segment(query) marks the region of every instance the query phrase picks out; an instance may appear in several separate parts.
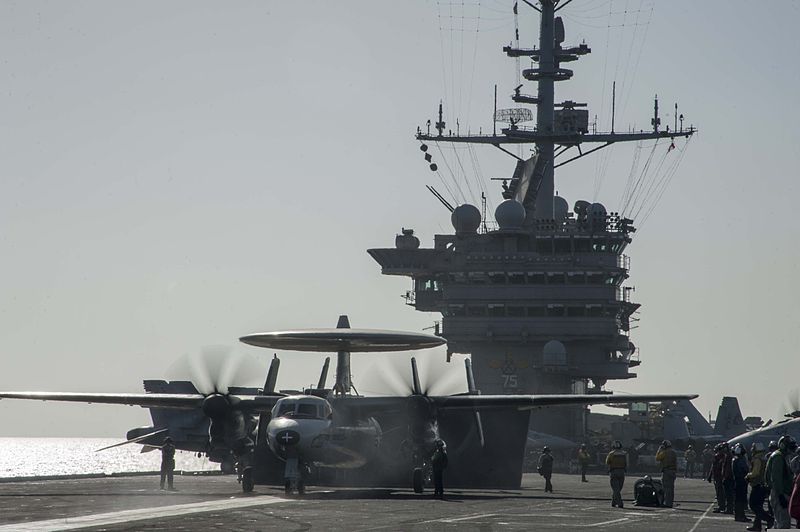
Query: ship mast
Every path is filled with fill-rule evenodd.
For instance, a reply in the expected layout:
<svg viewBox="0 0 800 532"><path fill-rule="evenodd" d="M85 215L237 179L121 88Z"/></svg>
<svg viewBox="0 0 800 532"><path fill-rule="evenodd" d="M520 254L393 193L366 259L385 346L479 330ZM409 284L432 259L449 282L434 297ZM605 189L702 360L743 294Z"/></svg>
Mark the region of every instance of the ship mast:
<svg viewBox="0 0 800 532"><path fill-rule="evenodd" d="M536 219L552 219L554 215L553 205L555 169L615 143L666 138L689 137L697 131L694 127L676 130L659 130L658 101L656 99L651 131L630 131L625 133L588 131L588 111L576 109L587 105L570 101L555 103L555 82L572 79L573 71L562 67L562 63L575 61L592 50L585 44L568 47L562 47L565 37L563 20L555 14L572 0L559 4L559 0L539 0L538 6L524 0L525 4L540 12L540 29L539 46L531 49L504 47L503 51L510 57L529 57L537 66L522 71L525 80L537 83L537 97L520 93L521 86L516 88L512 100L518 103L537 105L536 126L533 130L521 128L512 118L509 127L501 129L500 134L474 135L444 134L444 121L440 112L436 136L418 129L417 138L421 141L444 141L456 143L490 144L513 156L502 144L536 144L536 154L531 160L527 171L518 161L518 167L504 196L516 199L526 207L528 225ZM573 148L579 153L559 163L558 158L567 154ZM601 144L587 151L581 149L582 143L596 143ZM526 184L518 190L524 175ZM556 146L561 147L556 154Z"/></svg>

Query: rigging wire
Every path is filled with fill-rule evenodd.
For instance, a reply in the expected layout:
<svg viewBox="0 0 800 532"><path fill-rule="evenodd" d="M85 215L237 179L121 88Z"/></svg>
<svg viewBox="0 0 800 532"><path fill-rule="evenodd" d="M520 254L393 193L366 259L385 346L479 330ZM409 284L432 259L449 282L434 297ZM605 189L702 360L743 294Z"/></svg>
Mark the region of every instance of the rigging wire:
<svg viewBox="0 0 800 532"><path fill-rule="evenodd" d="M435 145L441 156L444 163L447 168L455 187L459 194L461 199L454 195L454 201L457 203L466 203L466 198L461 187L457 178L450 164L441 147L439 142L434 142Z"/></svg>
<svg viewBox="0 0 800 532"><path fill-rule="evenodd" d="M644 223L648 220L650 216L660 202L669 185L677 172L677 169L682 161L688 149L689 144L692 137L687 137L682 148L677 148L679 151L679 155L668 170L668 176L665 180L663 185L648 211L644 215L639 225L639 231L643 227Z"/></svg>
<svg viewBox="0 0 800 532"><path fill-rule="evenodd" d="M637 195L640 187L646 176L655 153L656 148L659 143L657 139L653 144L652 148L638 178L631 189L629 197L626 198L620 211L625 215L629 213L629 207L632 207L632 203Z"/></svg>

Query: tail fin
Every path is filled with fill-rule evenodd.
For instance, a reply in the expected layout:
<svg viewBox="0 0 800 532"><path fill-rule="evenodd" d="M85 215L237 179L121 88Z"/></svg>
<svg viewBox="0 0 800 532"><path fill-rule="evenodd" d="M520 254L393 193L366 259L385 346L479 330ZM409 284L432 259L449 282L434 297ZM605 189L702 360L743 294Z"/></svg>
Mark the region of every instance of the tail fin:
<svg viewBox="0 0 800 532"><path fill-rule="evenodd" d="M471 361L468 357L465 361L466 376L469 394L480 394L480 392L476 386ZM473 412L473 416L480 443L482 449L485 445L485 438L482 425L482 421L480 413L476 408Z"/></svg>
<svg viewBox="0 0 800 532"><path fill-rule="evenodd" d="M317 390L324 390L327 379L330 361L330 357L326 357L320 376L317 386Z"/></svg>
<svg viewBox="0 0 800 532"><path fill-rule="evenodd" d="M270 365L263 390L264 395L274 393L277 381L277 378L280 365L280 360L275 353Z"/></svg>
<svg viewBox="0 0 800 532"><path fill-rule="evenodd" d="M686 399L676 401L677 411L687 418L690 425L690 434L693 436L710 436L714 434L714 429L704 416L696 409L691 401Z"/></svg>
<svg viewBox="0 0 800 532"><path fill-rule="evenodd" d="M729 439L746 432L746 429L737 398L735 397L723 397L719 407L714 427L715 432L724 436Z"/></svg>

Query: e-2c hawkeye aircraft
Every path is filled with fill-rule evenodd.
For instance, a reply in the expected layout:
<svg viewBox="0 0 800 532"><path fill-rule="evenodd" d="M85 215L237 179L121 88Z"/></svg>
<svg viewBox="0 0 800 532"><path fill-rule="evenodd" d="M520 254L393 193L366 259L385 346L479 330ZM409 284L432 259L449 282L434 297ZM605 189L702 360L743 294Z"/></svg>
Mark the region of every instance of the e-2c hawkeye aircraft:
<svg viewBox="0 0 800 532"><path fill-rule="evenodd" d="M239 339L249 345L289 350L337 353L336 383L332 389L324 389L325 367L318 388L293 395L273 391L278 369L275 358L265 388L259 395L238 395L216 385L202 393L138 393L0 392L0 399L23 399L133 405L144 407L201 411L209 420L209 448L226 446L236 456L238 477L244 492L253 491L254 484L282 482L287 492L303 492L306 483L376 486L412 486L415 492L422 492L428 475L428 460L438 438L448 443L448 485L456 487L518 488L521 481L523 458L530 410L538 407L668 401L698 397L694 395L529 395L481 395L476 387L469 359L465 361L468 392L454 395L432 395L422 387L416 359L412 358L409 395L361 396L352 385L350 369L350 353L429 349L446 343L443 338L427 334L382 330L350 329L346 315L341 317L337 328L286 331L250 334Z"/></svg>

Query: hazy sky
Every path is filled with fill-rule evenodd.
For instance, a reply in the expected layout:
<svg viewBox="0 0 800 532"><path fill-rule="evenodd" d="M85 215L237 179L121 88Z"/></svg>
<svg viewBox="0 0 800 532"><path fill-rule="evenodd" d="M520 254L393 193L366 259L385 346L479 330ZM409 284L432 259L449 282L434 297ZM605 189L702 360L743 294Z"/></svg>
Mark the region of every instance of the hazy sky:
<svg viewBox="0 0 800 532"><path fill-rule="evenodd" d="M450 231L449 214L424 188L425 184L446 188L424 163L413 135L444 97L449 127L490 130L494 83L503 98L516 84L514 61L500 51L513 37L512 1L467 2L464 16L437 2L49 2L1 0L0 9L0 390L141 391L141 378L161 378L173 359L211 344L235 344L241 334L282 328L333 326L339 314L348 313L353 326L420 330L438 318L403 305L407 279L384 277L365 249L391 246L400 227L413 227L427 247L435 234ZM557 98L586 101L601 130L609 129L610 85L617 80L617 130L648 127L654 93L661 99L664 124L673 124L672 105L699 129L663 197L629 248L634 299L643 304L633 339L642 352L638 380L609 383L608 389L630 392L697 392L700 411L715 411L721 395L738 395L745 414L774 417L798 382L800 315L798 282L798 125L800 1L772 1L759 11L746 1L576 0L564 9L567 43L587 42L594 52L573 64L575 79L557 86ZM123 435L129 427L150 424L146 411L138 408L1 401L0 435ZM636 148L619 145L608 160L592 156L557 173L557 189L571 202L589 198L618 211ZM297 387L315 382L323 356L284 353L279 387ZM514 161L488 148L476 150L494 205L501 189L487 178L509 174ZM537 19L520 6L523 46L535 43ZM356 379L374 357L355 356ZM272 353L241 345L241 351L266 358Z"/></svg>

